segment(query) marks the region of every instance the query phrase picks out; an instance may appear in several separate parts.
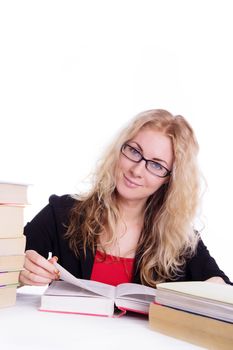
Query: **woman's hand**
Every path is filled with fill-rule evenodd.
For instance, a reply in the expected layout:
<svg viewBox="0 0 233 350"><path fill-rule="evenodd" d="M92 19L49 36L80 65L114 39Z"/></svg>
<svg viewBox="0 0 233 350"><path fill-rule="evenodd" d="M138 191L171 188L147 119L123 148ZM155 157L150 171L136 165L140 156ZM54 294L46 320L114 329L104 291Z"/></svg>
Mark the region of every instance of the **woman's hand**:
<svg viewBox="0 0 233 350"><path fill-rule="evenodd" d="M212 277L206 280L208 282L217 283L222 284L226 284L226 283L222 278L218 276L219 277L215 276L217 277Z"/></svg>
<svg viewBox="0 0 233 350"><path fill-rule="evenodd" d="M24 270L20 272L19 281L21 285L31 285L40 286L45 285L49 283L53 280L59 279L59 272L52 263L58 260L56 257L52 257L49 261L35 251L33 250L27 250L25 253L25 257Z"/></svg>

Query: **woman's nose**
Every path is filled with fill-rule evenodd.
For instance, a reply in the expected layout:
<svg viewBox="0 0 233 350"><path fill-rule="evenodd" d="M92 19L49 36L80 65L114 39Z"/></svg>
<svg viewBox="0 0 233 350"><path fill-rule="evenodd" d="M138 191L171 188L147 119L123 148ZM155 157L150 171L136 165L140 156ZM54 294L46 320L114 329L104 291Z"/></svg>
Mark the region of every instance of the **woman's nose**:
<svg viewBox="0 0 233 350"><path fill-rule="evenodd" d="M142 160L140 162L132 164L131 169L130 169L133 175L139 177L137 176L142 176L146 168L145 167L145 162L146 161Z"/></svg>

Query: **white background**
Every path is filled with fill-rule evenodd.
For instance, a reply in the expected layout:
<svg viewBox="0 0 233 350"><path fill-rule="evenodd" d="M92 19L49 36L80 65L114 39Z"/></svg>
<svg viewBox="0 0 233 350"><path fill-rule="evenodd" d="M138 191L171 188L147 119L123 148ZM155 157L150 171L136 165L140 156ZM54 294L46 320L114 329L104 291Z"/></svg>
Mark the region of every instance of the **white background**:
<svg viewBox="0 0 233 350"><path fill-rule="evenodd" d="M202 207L202 217L205 227L202 232L202 238L222 269L233 279L232 248L232 197L233 193L232 176L232 151L233 146L232 125L233 106L232 101L233 63L232 39L233 27L231 1L184 1L112 0L58 1L18 1L0 1L0 146L1 152L0 179L32 183L32 205L25 215L27 221L47 203L49 195L53 193L60 194L77 192L85 186L85 178L94 167L97 160L119 128L138 112L151 108L163 108L186 117L193 126L200 144L200 164L208 185Z"/></svg>

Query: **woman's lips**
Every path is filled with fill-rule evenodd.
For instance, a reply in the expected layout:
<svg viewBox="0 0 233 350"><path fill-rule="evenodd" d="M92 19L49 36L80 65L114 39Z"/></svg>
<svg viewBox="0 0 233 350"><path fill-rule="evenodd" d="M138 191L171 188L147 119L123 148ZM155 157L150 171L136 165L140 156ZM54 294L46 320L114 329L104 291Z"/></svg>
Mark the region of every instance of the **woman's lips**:
<svg viewBox="0 0 233 350"><path fill-rule="evenodd" d="M142 186L142 185L139 184L129 179L127 176L123 175L126 185L131 188L134 188Z"/></svg>

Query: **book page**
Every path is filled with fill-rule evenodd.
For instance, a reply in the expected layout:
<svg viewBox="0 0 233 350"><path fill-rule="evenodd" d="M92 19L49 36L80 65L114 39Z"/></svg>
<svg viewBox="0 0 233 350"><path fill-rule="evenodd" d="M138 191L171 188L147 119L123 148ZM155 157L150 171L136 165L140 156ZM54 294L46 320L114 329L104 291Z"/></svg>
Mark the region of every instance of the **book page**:
<svg viewBox="0 0 233 350"><path fill-rule="evenodd" d="M123 310L127 310L141 313L148 314L149 308L150 303L154 302L155 298L156 290L152 288L142 285L130 283L124 283L116 287L117 292L116 295L115 303L118 308Z"/></svg>
<svg viewBox="0 0 233 350"><path fill-rule="evenodd" d="M77 278L70 273L60 265L58 263L54 263L54 265L60 272L60 278L64 281L86 290L87 290L102 296L113 299L115 298L115 292L116 288L113 286L103 283L95 281L88 280L82 279Z"/></svg>
<svg viewBox="0 0 233 350"><path fill-rule="evenodd" d="M49 286L45 292L44 295L72 296L87 297L102 297L97 294L88 290L69 283L64 281L53 281Z"/></svg>
<svg viewBox="0 0 233 350"><path fill-rule="evenodd" d="M157 285L159 295L159 290L164 291L162 290L172 293L177 293L180 295L189 295L193 297L206 299L226 303L233 304L233 287L230 285L213 283L205 281L204 282L196 281L189 282L171 282L161 283Z"/></svg>
<svg viewBox="0 0 233 350"><path fill-rule="evenodd" d="M145 296L150 296L152 301L154 300L156 293L156 289L146 286L138 284L130 283L125 283L118 285L116 288L116 295L118 298L121 297L126 297L124 296L131 297L136 299L140 298L140 294L142 296L142 300Z"/></svg>

